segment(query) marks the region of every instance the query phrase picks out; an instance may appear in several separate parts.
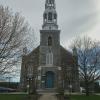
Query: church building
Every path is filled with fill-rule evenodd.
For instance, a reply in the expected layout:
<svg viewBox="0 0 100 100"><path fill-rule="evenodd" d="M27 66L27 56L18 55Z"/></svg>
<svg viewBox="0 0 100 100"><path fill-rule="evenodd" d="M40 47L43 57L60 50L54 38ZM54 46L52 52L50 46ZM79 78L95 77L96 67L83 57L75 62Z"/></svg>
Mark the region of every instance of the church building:
<svg viewBox="0 0 100 100"><path fill-rule="evenodd" d="M30 53L28 54L26 53L27 51L25 48L24 51L22 59L21 73L20 82L20 86L22 90L26 90L28 86L31 90L31 91L35 89L34 88L38 91L51 91L51 90L55 91L59 88L64 88L65 90L69 90L70 87L74 93L79 91L79 81L78 62L77 51L74 47L73 52L70 52L68 51L60 45L60 32L61 32L58 27L57 20L58 16L57 16L55 0L46 0L45 5L45 10L43 14L43 23L42 28L40 31L40 45L36 48Z"/></svg>

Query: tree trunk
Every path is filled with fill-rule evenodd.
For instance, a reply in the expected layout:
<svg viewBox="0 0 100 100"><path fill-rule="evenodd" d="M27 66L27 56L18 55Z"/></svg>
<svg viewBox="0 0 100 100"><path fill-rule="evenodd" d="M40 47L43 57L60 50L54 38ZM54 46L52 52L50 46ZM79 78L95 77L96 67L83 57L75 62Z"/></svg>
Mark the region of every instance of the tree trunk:
<svg viewBox="0 0 100 100"><path fill-rule="evenodd" d="M86 95L87 96L89 96L89 85L87 81L85 83Z"/></svg>

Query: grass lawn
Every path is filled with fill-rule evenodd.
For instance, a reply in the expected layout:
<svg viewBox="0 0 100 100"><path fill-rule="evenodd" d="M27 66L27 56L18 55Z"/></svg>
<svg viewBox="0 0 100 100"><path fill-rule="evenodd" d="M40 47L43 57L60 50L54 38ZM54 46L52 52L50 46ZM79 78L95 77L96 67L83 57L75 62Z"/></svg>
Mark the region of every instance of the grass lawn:
<svg viewBox="0 0 100 100"><path fill-rule="evenodd" d="M37 95L33 95L23 94L0 94L0 100L37 100L38 95L37 97Z"/></svg>
<svg viewBox="0 0 100 100"><path fill-rule="evenodd" d="M28 95L26 94L0 94L0 100L29 100L27 99ZM87 97L83 95L71 95L71 100L100 100L100 96L92 95L88 97ZM33 100L33 99L32 98L32 100Z"/></svg>
<svg viewBox="0 0 100 100"><path fill-rule="evenodd" d="M25 94L0 94L0 100L25 100L26 97L27 99L27 95Z"/></svg>
<svg viewBox="0 0 100 100"><path fill-rule="evenodd" d="M89 96L87 97L83 95L73 95L72 97L71 95L71 100L100 100L100 96L94 95Z"/></svg>

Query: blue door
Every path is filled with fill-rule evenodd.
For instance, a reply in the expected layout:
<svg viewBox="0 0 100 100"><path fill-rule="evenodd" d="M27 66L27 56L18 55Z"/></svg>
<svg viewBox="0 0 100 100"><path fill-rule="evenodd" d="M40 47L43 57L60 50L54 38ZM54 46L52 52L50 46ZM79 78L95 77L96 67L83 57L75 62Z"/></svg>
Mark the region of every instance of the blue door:
<svg viewBox="0 0 100 100"><path fill-rule="evenodd" d="M54 88L54 73L50 71L46 73L46 88Z"/></svg>

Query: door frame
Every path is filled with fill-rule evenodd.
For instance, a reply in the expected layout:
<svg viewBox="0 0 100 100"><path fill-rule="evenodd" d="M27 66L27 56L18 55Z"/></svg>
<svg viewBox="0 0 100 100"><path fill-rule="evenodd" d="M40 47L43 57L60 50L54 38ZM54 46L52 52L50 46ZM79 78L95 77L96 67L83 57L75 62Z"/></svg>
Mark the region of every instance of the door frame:
<svg viewBox="0 0 100 100"><path fill-rule="evenodd" d="M55 84L55 73L52 71L47 71L45 75L46 75L45 82L45 88L50 88L50 89L54 88ZM51 79L52 83L51 85L53 86L49 87L48 86L48 81L47 83L48 79L49 78L53 79L52 80Z"/></svg>

